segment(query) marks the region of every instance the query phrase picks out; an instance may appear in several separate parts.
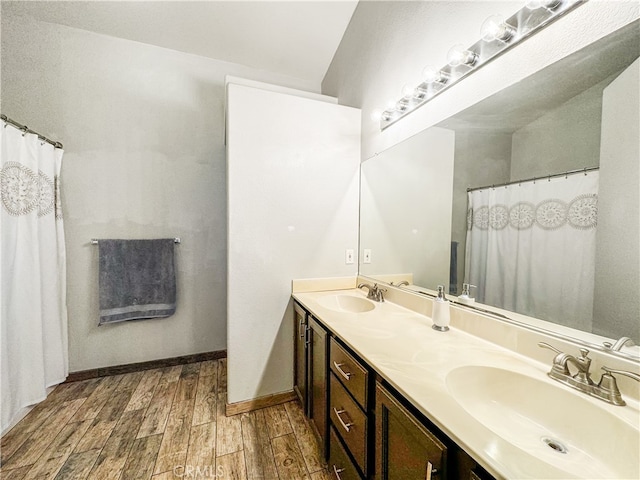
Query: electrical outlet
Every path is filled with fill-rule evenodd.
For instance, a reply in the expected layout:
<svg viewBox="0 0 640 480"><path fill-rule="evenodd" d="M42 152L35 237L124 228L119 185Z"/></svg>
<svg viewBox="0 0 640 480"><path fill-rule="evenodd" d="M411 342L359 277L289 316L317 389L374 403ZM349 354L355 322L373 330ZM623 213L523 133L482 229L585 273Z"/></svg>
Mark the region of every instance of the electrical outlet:
<svg viewBox="0 0 640 480"><path fill-rule="evenodd" d="M352 249L346 249L345 254L345 264L354 264L354 250Z"/></svg>
<svg viewBox="0 0 640 480"><path fill-rule="evenodd" d="M371 249L364 249L363 252L363 263L367 264L371 263L371 257L372 253Z"/></svg>

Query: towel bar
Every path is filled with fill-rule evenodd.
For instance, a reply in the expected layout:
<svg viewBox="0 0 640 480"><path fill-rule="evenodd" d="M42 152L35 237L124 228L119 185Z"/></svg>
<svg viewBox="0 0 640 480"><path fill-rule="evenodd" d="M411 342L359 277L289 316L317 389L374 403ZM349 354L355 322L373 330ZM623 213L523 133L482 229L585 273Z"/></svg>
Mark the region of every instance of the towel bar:
<svg viewBox="0 0 640 480"><path fill-rule="evenodd" d="M99 239L91 239L91 244L95 245L99 244ZM174 243L179 244L181 243L181 239L179 237L175 237L177 238L174 238Z"/></svg>

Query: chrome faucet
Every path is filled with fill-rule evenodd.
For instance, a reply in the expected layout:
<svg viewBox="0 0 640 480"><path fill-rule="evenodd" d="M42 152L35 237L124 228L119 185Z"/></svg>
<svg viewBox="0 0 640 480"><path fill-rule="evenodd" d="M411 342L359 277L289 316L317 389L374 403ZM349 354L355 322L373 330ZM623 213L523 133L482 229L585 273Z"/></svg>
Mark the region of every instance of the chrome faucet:
<svg viewBox="0 0 640 480"><path fill-rule="evenodd" d="M383 293L386 292L386 289L378 287L377 282L372 285L366 283L362 283L357 286L358 289L364 288L368 288L368 293L367 298L377 302L384 302L384 298Z"/></svg>
<svg viewBox="0 0 640 480"><path fill-rule="evenodd" d="M604 371L598 384L596 384L592 381L590 371L591 360L588 356L589 351L586 349L580 349L580 356L576 357L563 352L556 348L544 342L539 342L538 346L549 349L557 353L553 360L552 368L548 373L549 377L582 392L615 405L622 406L627 404L622 397L613 373L626 376L640 382L640 375L632 372L611 369L605 366L601 367ZM573 375L569 368L569 364L574 365L577 371Z"/></svg>
<svg viewBox="0 0 640 480"><path fill-rule="evenodd" d="M609 342L603 342L604 347L613 351L619 351L626 345L630 346L634 346L635 345L632 339L628 337L624 336L619 339L613 344Z"/></svg>

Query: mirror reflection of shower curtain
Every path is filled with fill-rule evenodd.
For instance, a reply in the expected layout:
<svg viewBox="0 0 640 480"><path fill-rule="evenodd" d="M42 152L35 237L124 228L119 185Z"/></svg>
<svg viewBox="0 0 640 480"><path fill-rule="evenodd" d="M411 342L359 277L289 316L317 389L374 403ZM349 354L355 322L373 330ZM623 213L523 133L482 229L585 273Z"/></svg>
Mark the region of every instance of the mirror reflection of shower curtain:
<svg viewBox="0 0 640 480"><path fill-rule="evenodd" d="M468 192L468 223L465 259L465 282L477 286L476 300L482 303L586 331L591 331L593 308L595 248L597 215L598 171L578 174Z"/></svg>
<svg viewBox="0 0 640 480"><path fill-rule="evenodd" d="M58 182L63 152L40 140L33 134L26 134L10 125L4 125L0 127L1 233L0 265L1 269L0 353L1 386L1 426L3 432L22 408L40 401L46 397L46 388L63 382L68 374L65 253L64 236L58 189Z"/></svg>

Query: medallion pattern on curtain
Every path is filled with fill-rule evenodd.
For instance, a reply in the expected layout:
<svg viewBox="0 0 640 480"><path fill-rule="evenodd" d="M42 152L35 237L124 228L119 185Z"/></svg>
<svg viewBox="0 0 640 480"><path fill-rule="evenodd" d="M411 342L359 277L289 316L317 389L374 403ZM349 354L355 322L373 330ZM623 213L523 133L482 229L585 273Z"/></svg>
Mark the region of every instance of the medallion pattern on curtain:
<svg viewBox="0 0 640 480"><path fill-rule="evenodd" d="M472 191L468 193L467 237L465 256L465 282L478 286L476 298L479 302L590 332L592 324L595 251L599 172L593 171L588 173L545 179L524 183Z"/></svg>
<svg viewBox="0 0 640 480"><path fill-rule="evenodd" d="M0 201L0 215L2 244L0 254L2 297L0 323L1 418L2 432L8 427L17 413L23 408L46 398L46 388L64 381L68 373L65 246L58 177L60 173L63 151L41 140L34 134L25 133L5 123L0 129Z"/></svg>

